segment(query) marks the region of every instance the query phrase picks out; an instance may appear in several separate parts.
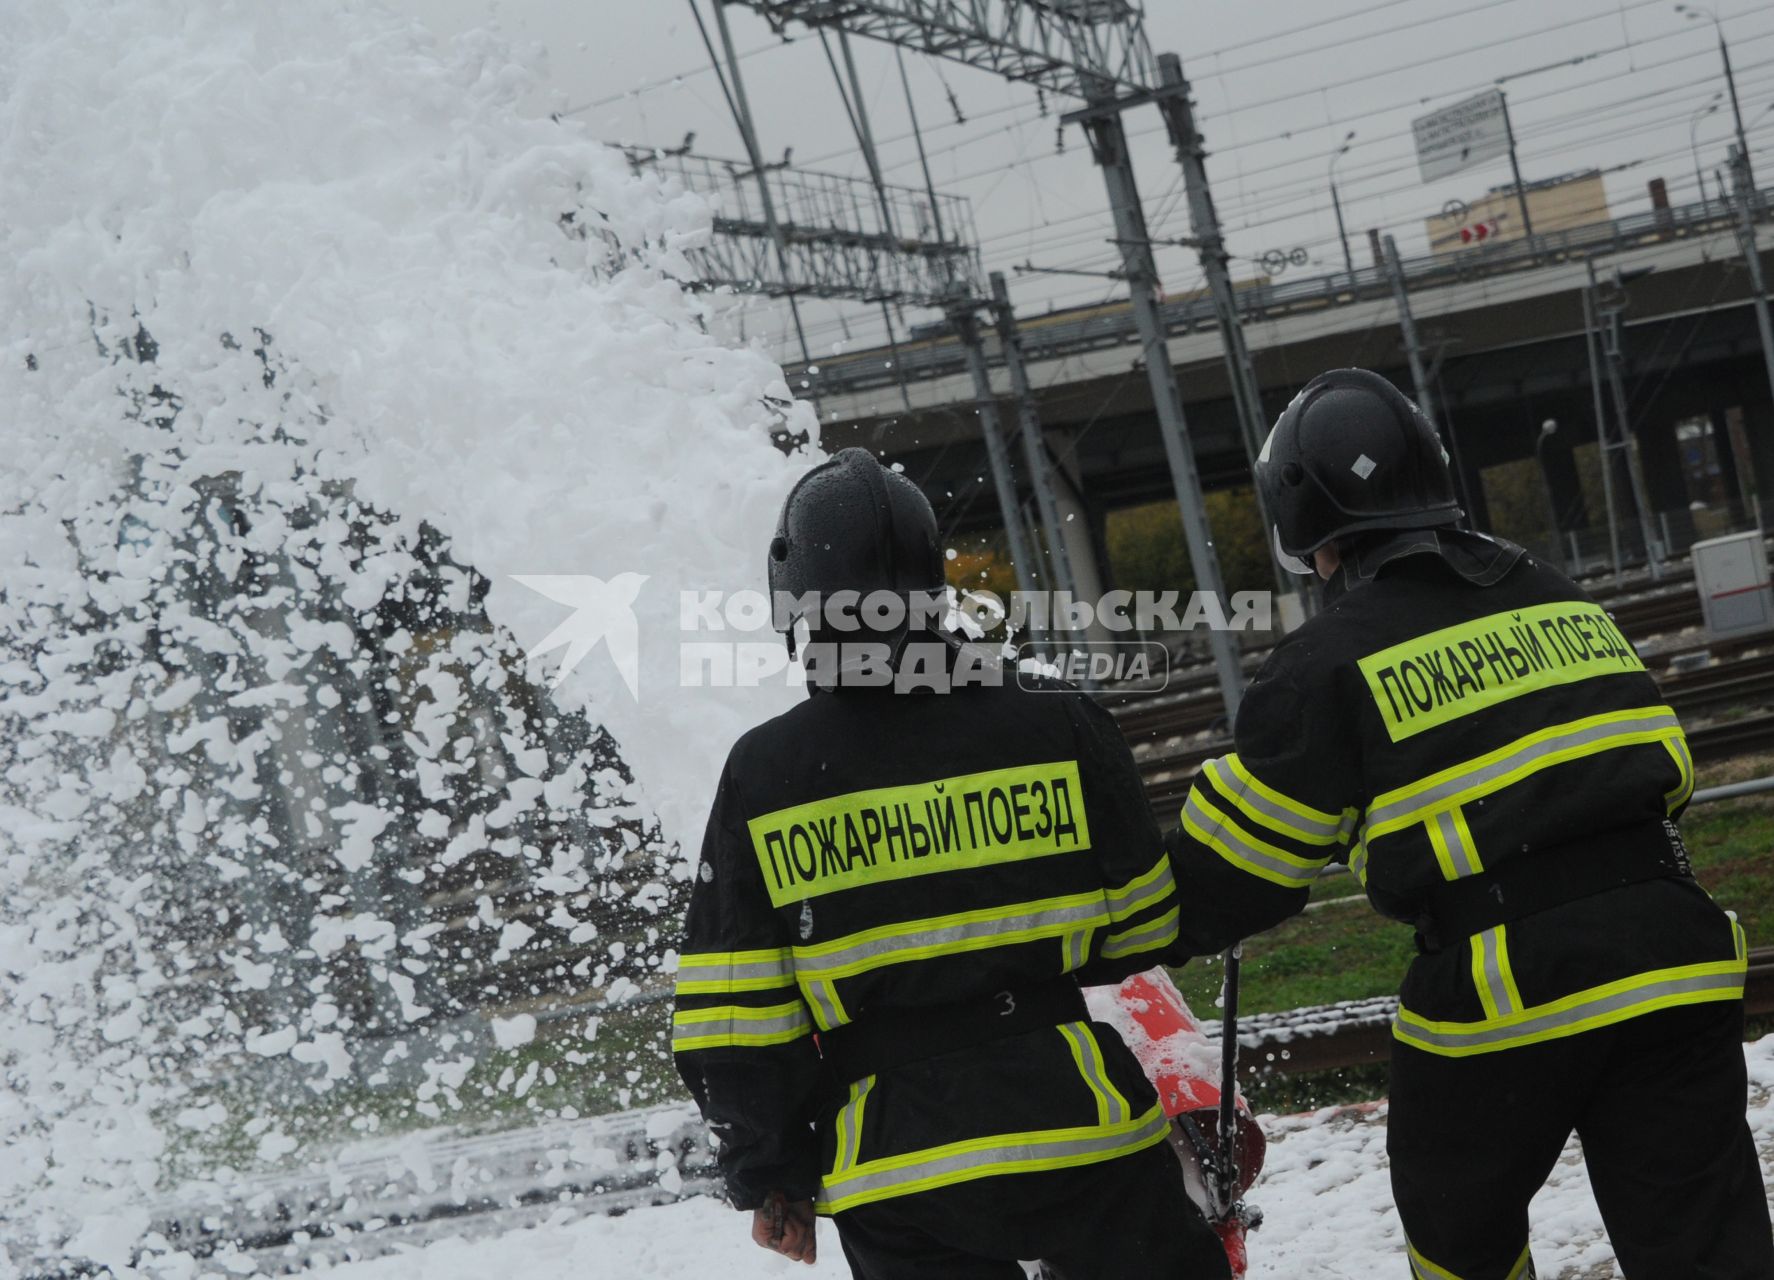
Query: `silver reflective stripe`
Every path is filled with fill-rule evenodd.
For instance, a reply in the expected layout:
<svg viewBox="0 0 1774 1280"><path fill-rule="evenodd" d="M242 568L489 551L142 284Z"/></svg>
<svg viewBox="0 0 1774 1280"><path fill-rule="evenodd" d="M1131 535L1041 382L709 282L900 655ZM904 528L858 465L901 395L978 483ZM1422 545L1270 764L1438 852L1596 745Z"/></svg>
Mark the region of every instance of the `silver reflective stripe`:
<svg viewBox="0 0 1774 1280"><path fill-rule="evenodd" d="M1068 934L1065 939L1066 949L1066 972L1071 972L1083 967L1086 961L1088 953L1089 930L1078 930Z"/></svg>
<svg viewBox="0 0 1774 1280"><path fill-rule="evenodd" d="M1102 1103L1102 1123L1118 1124L1131 1118L1131 1107L1107 1079L1098 1046L1091 1032L1083 1023L1074 1022L1059 1025L1058 1029L1073 1045L1074 1054L1085 1080Z"/></svg>
<svg viewBox="0 0 1774 1280"><path fill-rule="evenodd" d="M1463 878L1477 874L1482 870L1473 851L1465 838L1454 811L1449 810L1436 814L1433 820L1437 831L1448 852L1450 863L1453 867L1455 878Z"/></svg>
<svg viewBox="0 0 1774 1280"><path fill-rule="evenodd" d="M1193 789L1182 810L1185 829L1192 823L1201 833L1200 838L1217 852L1237 863L1242 862L1271 873L1295 887L1307 887L1327 858L1290 860L1258 844L1228 817L1213 812Z"/></svg>
<svg viewBox="0 0 1774 1280"><path fill-rule="evenodd" d="M1155 866L1156 876L1151 871L1121 889L1109 891L1106 896L1111 919L1119 920L1133 914L1174 891L1175 883L1168 856L1164 854ZM1140 884L1147 876L1153 876L1149 883Z"/></svg>
<svg viewBox="0 0 1774 1280"><path fill-rule="evenodd" d="M1101 923L1108 912L1101 892L1053 901L1054 905L1015 913L982 912L918 922L928 927L872 931L812 948L794 948L796 970L803 980L838 977L909 960L929 958L933 955L973 950L1007 941L1021 941L1031 937L1058 936L1074 926Z"/></svg>
<svg viewBox="0 0 1774 1280"><path fill-rule="evenodd" d="M1328 843L1337 840L1345 828L1345 822L1337 820L1325 821L1280 804L1247 783L1235 770L1230 757L1208 759L1204 767L1217 788L1239 807L1257 810L1278 833L1317 843Z"/></svg>
<svg viewBox="0 0 1774 1280"><path fill-rule="evenodd" d="M1516 745L1488 763L1455 773L1435 785L1388 802L1376 803L1367 813L1367 826L1370 832L1377 827L1417 817L1474 792L1482 792L1518 770L1529 769L1552 755L1574 748L1601 746L1624 735L1680 728L1678 719L1667 708L1647 709L1643 714L1565 726L1561 731Z"/></svg>
<svg viewBox="0 0 1774 1280"><path fill-rule="evenodd" d="M931 1149L920 1158L894 1157L859 1164L847 1174L827 1176L820 1191L819 1202L835 1212L855 1204L990 1175L1070 1166L1108 1158L1163 1139L1170 1121L1156 1105L1144 1117L1118 1131L1063 1130L1004 1135L1000 1140L984 1139Z"/></svg>
<svg viewBox="0 0 1774 1280"><path fill-rule="evenodd" d="M1528 1039L1548 1039L1585 1029L1585 1024L1624 1014L1642 1005L1711 993L1739 993L1744 985L1744 970L1740 966L1729 971L1683 976L1652 982L1582 1001L1568 1007L1517 1019L1503 1024L1426 1024L1401 1008L1394 1029L1399 1039L1430 1049L1458 1050L1493 1046Z"/></svg>
<svg viewBox="0 0 1774 1280"><path fill-rule="evenodd" d="M851 1085L849 1099L839 1113L836 1126L837 1148L833 1173L840 1173L854 1166L859 1157L862 1112L867 1096L874 1086L877 1076L869 1075Z"/></svg>
<svg viewBox="0 0 1774 1280"><path fill-rule="evenodd" d="M724 1006L703 1010L681 1010L674 1015L673 1024L681 1039L700 1039L706 1037L727 1037L786 1036L799 1031L812 1031L812 1021L804 1005L798 1001L792 1006L777 1006L756 1011L764 1016L747 1016L751 1011L739 1006Z"/></svg>
<svg viewBox="0 0 1774 1280"><path fill-rule="evenodd" d="M1472 944L1478 954L1485 989L1490 995L1499 1016L1507 1016L1521 1011L1511 995L1501 967L1502 926L1497 926L1473 935Z"/></svg>
<svg viewBox="0 0 1774 1280"><path fill-rule="evenodd" d="M789 955L786 951L774 952L754 952L695 954L680 957L676 981L681 986L686 983L745 984L749 986L786 985L792 980L793 973Z"/></svg>
<svg viewBox="0 0 1774 1280"><path fill-rule="evenodd" d="M1170 911L1136 929L1122 933L1112 933L1106 940L1101 952L1103 959L1114 959L1163 946L1176 939L1179 928L1179 908L1173 907Z"/></svg>
<svg viewBox="0 0 1774 1280"><path fill-rule="evenodd" d="M803 984L802 989L812 1008L820 1030L829 1030L848 1021L839 1007L832 984L826 981L814 981Z"/></svg>

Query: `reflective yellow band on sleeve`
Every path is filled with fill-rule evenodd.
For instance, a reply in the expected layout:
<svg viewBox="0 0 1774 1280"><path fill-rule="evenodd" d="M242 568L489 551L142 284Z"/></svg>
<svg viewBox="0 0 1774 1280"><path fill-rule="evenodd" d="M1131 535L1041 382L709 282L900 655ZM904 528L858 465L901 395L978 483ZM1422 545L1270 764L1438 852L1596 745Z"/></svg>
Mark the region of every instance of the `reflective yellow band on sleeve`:
<svg viewBox="0 0 1774 1280"><path fill-rule="evenodd" d="M1666 812L1673 814L1690 799L1695 786L1695 777L1692 757L1684 734L1664 739L1664 744L1675 764L1678 772L1678 781L1676 787L1666 794Z"/></svg>
<svg viewBox="0 0 1774 1280"><path fill-rule="evenodd" d="M1436 813L1464 805L1505 788L1547 767L1617 748L1656 743L1682 735L1679 720L1668 707L1651 707L1598 715L1545 728L1470 761L1451 766L1428 777L1377 797L1368 809L1363 837L1367 842L1432 818Z"/></svg>
<svg viewBox="0 0 1774 1280"><path fill-rule="evenodd" d="M1431 1021L1400 1007L1394 1022L1393 1035L1404 1043L1441 1056L1468 1056L1557 1039L1615 1023L1663 1008L1741 998L1745 976L1745 961L1741 958L1650 971L1572 994L1561 999L1474 1022Z"/></svg>
<svg viewBox="0 0 1774 1280"><path fill-rule="evenodd" d="M1565 601L1498 613L1418 636L1364 657L1357 662L1391 740L1395 742L1523 695L1595 677L1645 671L1643 663L1603 608L1585 601Z"/></svg>
<svg viewBox="0 0 1774 1280"><path fill-rule="evenodd" d="M1114 1125L1127 1121L1133 1114L1131 1105L1110 1081L1100 1047L1090 1027L1084 1021L1059 1024L1058 1031L1066 1041L1081 1075L1096 1101L1098 1125Z"/></svg>
<svg viewBox="0 0 1774 1280"><path fill-rule="evenodd" d="M835 982L827 979L800 982L800 989L804 999L813 1013L818 1030L825 1031L849 1023L851 1019L838 994Z"/></svg>
<svg viewBox="0 0 1774 1280"><path fill-rule="evenodd" d="M679 994L721 994L768 989L791 985L794 977L790 952L785 948L715 953L689 953L679 957L675 988Z"/></svg>
<svg viewBox="0 0 1774 1280"><path fill-rule="evenodd" d="M673 1017L673 1052L722 1047L756 1047L785 1043L810 1035L814 1027L805 1004L798 999L792 1002L762 1007L722 1006L677 1011Z"/></svg>
<svg viewBox="0 0 1774 1280"><path fill-rule="evenodd" d="M777 907L837 891L913 877L1013 862L1090 849L1090 834L1077 761L1067 760L955 776L908 785L853 792L769 813L749 821L748 828L770 900Z"/></svg>
<svg viewBox="0 0 1774 1280"><path fill-rule="evenodd" d="M847 1101L841 1109L835 1122L837 1142L833 1173L840 1174L853 1167L858 1162L865 1103L878 1078L870 1074L851 1084Z"/></svg>
<svg viewBox="0 0 1774 1280"><path fill-rule="evenodd" d="M1159 901L1175 890L1175 882L1168 855L1162 853L1151 869L1122 887L1108 891L1106 895L1109 918L1113 921L1122 920Z"/></svg>
<svg viewBox="0 0 1774 1280"><path fill-rule="evenodd" d="M815 1205L821 1214L837 1213L877 1201L990 1176L1039 1172L1083 1165L1123 1156L1165 1140L1170 1122L1157 1104L1141 1115L1116 1124L993 1135L859 1163L848 1170L825 1177Z"/></svg>
<svg viewBox="0 0 1774 1280"><path fill-rule="evenodd" d="M1453 880L1479 874L1484 869L1475 847L1470 828L1461 809L1456 808L1435 813L1427 822L1431 845L1445 880Z"/></svg>
<svg viewBox="0 0 1774 1280"><path fill-rule="evenodd" d="M1473 980L1487 1018L1493 1020L1520 1012L1523 1005L1509 962L1506 926L1499 925L1475 934L1469 939Z"/></svg>
<svg viewBox="0 0 1774 1280"><path fill-rule="evenodd" d="M796 974L802 982L841 978L895 964L961 954L1040 939L1062 937L1075 930L1108 922L1108 910L1103 892L1097 891L886 925L822 943L792 948Z"/></svg>
<svg viewBox="0 0 1774 1280"><path fill-rule="evenodd" d="M1165 947L1176 941L1179 931L1180 906L1173 906L1166 913L1136 927L1120 931L1113 931L1106 937L1101 953L1103 959L1113 960Z"/></svg>
<svg viewBox="0 0 1774 1280"><path fill-rule="evenodd" d="M1199 787L1191 790L1182 812L1181 824L1185 832L1240 869L1283 887L1295 889L1308 887L1328 860L1328 855L1314 859L1304 858L1250 835L1227 815L1204 798Z"/></svg>
<svg viewBox="0 0 1774 1280"><path fill-rule="evenodd" d="M1356 810L1350 809L1341 814L1332 814L1313 808L1264 783L1253 774L1235 752L1224 757L1207 760L1203 767L1216 790L1253 822L1278 834L1307 844L1320 845L1347 842L1354 824Z"/></svg>

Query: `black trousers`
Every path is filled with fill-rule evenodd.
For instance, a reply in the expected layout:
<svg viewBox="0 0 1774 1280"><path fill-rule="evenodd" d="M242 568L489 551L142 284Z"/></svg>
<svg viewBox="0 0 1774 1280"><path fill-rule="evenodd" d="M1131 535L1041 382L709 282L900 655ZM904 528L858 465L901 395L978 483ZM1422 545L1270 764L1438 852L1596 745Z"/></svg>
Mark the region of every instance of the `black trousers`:
<svg viewBox="0 0 1774 1280"><path fill-rule="evenodd" d="M855 1280L1025 1280L1018 1260L1043 1260L1051 1274L1069 1280L1228 1280L1231 1271L1221 1244L1186 1194L1177 1158L1168 1145L1161 1143L1128 1156L1076 1168L990 1177L865 1205L839 1213L833 1219Z"/></svg>
<svg viewBox="0 0 1774 1280"><path fill-rule="evenodd" d="M1747 1083L1742 1047L1742 1004L1733 1001L1676 1007L1555 1041L1464 1058L1447 1058L1394 1041L1388 1143L1394 1197L1414 1256L1412 1275L1477 1280L1516 1280L1534 1275L1528 1255L1528 1208L1574 1130L1580 1138L1593 1191L1618 1262L1628 1280L1769 1280L1774 1274L1769 1208L1745 1111Z"/></svg>

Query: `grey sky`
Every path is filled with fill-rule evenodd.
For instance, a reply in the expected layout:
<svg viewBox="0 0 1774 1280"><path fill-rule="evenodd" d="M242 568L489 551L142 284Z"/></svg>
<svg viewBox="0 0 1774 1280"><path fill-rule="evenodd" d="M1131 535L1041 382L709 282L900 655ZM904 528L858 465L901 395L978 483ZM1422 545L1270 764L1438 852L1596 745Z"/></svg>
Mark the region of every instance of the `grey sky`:
<svg viewBox="0 0 1774 1280"><path fill-rule="evenodd" d="M1606 176L1611 213L1647 208L1646 183L1661 175L1676 202L1696 198L1690 125L1724 86L1712 23L1687 20L1664 0L1147 0L1147 25L1154 50L1178 52L1195 87L1215 193L1239 277L1268 249L1306 247L1316 273L1342 264L1326 181L1328 162L1349 128L1358 134L1337 172L1357 265L1367 265L1366 228L1392 230L1406 254L1426 249L1421 220L1455 198L1471 200L1510 178L1506 158L1424 186L1414 165L1409 120L1507 76L1551 67L1506 85L1528 180L1590 167L1628 166ZM1056 116L1071 105L1050 97L1044 119L1034 91L970 68L914 57L907 62L938 188L971 198L986 267L1010 273L1016 263L1106 271L1115 259L1103 185L1075 126L1056 155ZM672 147L694 129L698 154L743 155L685 0L391 0L442 34L480 25L546 48L550 87L537 109L568 109L609 140ZM796 164L860 176L866 173L817 39L781 44L752 11L728 10L743 67L764 151L773 156L793 145ZM1763 187L1774 182L1774 12L1767 3L1718 0ZM855 47L890 182L921 182L892 53L859 40ZM1154 109L1127 117L1153 237L1188 235L1177 170ZM1118 282L1077 277L1011 275L1013 298L1025 313L1121 297ZM803 307L815 356L874 338L880 324L870 309L811 301ZM1709 188L1731 131L1728 101L1698 123L1699 152ZM793 350L777 305L754 304L747 325L784 358ZM1184 291L1201 282L1192 251L1167 249L1158 258L1167 290ZM967 122L956 124L950 88Z"/></svg>

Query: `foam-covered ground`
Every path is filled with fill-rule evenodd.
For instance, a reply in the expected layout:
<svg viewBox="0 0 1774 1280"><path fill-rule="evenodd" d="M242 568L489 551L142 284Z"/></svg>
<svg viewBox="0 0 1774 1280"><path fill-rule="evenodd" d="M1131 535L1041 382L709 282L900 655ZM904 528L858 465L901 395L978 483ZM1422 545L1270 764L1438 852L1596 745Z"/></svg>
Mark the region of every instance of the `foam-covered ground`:
<svg viewBox="0 0 1774 1280"><path fill-rule="evenodd" d="M763 1280L774 1276L843 1277L848 1275L830 1222L820 1224L820 1262L809 1269L753 1247L746 1235L749 1219L706 1197L611 1218L584 1218L470 1243L446 1239L408 1254L343 1266L324 1273L336 1280L467 1280L495 1272L524 1275L529 1280L579 1280L583 1276L646 1277L650 1280ZM1392 1206L1385 1157L1385 1107L1264 1120L1270 1143L1266 1170L1251 1197L1265 1212L1265 1225L1251 1239L1251 1280L1358 1280L1401 1273L1403 1238ZM1533 1249L1541 1280L1603 1280L1617 1274L1575 1141L1532 1206ZM1751 1119L1767 1176L1774 1159L1774 1036L1746 1046L1751 1085Z"/></svg>

